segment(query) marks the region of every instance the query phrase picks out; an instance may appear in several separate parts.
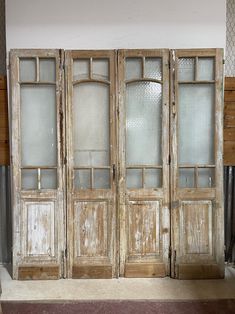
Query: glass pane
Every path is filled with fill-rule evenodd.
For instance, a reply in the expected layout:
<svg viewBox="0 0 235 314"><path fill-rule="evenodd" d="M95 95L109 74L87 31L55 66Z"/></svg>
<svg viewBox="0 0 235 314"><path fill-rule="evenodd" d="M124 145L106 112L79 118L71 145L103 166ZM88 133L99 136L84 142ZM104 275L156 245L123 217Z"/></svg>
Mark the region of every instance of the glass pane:
<svg viewBox="0 0 235 314"><path fill-rule="evenodd" d="M73 80L89 79L89 59L77 59L73 61Z"/></svg>
<svg viewBox="0 0 235 314"><path fill-rule="evenodd" d="M162 78L162 62L161 58L146 58L145 61L145 77L147 78L151 78L161 80Z"/></svg>
<svg viewBox="0 0 235 314"><path fill-rule="evenodd" d="M20 70L19 68L20 74L20 81L36 81L36 60L33 58L28 58L26 59L20 59Z"/></svg>
<svg viewBox="0 0 235 314"><path fill-rule="evenodd" d="M55 59L40 59L40 81L55 82L56 78L56 74Z"/></svg>
<svg viewBox="0 0 235 314"><path fill-rule="evenodd" d="M57 170L55 169L48 169L46 170L41 170L41 189L56 189L57 187Z"/></svg>
<svg viewBox="0 0 235 314"><path fill-rule="evenodd" d="M214 58L199 58L198 61L198 80L214 80Z"/></svg>
<svg viewBox="0 0 235 314"><path fill-rule="evenodd" d="M214 164L214 86L210 84L196 85L188 84L190 85L183 85L179 86L179 123L178 121L179 129L179 164Z"/></svg>
<svg viewBox="0 0 235 314"><path fill-rule="evenodd" d="M159 165L162 163L161 158L161 131L162 95L161 84L149 82L142 82L138 83L127 84L126 99L126 159L127 165L139 165L143 164L150 165Z"/></svg>
<svg viewBox="0 0 235 314"><path fill-rule="evenodd" d="M126 182L127 188L142 188L142 169L127 169L126 174Z"/></svg>
<svg viewBox="0 0 235 314"><path fill-rule="evenodd" d="M109 88L107 85L98 83L83 83L74 86L73 103L74 110L73 115L73 136L74 158L75 166L109 166Z"/></svg>
<svg viewBox="0 0 235 314"><path fill-rule="evenodd" d="M21 173L21 188L27 190L36 190L37 188L37 170L25 169L23 170L22 168Z"/></svg>
<svg viewBox="0 0 235 314"><path fill-rule="evenodd" d="M194 184L194 169L188 168L190 169L179 169L179 186L182 188L191 188L195 187Z"/></svg>
<svg viewBox="0 0 235 314"><path fill-rule="evenodd" d="M109 60L107 59L93 59L93 78L103 80L108 80L109 78Z"/></svg>
<svg viewBox="0 0 235 314"><path fill-rule="evenodd" d="M97 189L109 189L110 187L110 170L108 169L94 169L94 188Z"/></svg>
<svg viewBox="0 0 235 314"><path fill-rule="evenodd" d="M21 154L22 166L56 166L57 162L56 133L56 111L55 90L55 86L21 86Z"/></svg>
<svg viewBox="0 0 235 314"><path fill-rule="evenodd" d="M142 59L140 58L126 58L125 75L125 80L137 79L142 77Z"/></svg>
<svg viewBox="0 0 235 314"><path fill-rule="evenodd" d="M74 188L77 189L90 189L91 187L91 179L90 170L88 169L84 169L82 170L74 170Z"/></svg>
<svg viewBox="0 0 235 314"><path fill-rule="evenodd" d="M214 173L215 172L213 168L204 168L202 169L198 169L198 187L205 188L209 187L207 188L213 187L215 186L215 182Z"/></svg>
<svg viewBox="0 0 235 314"><path fill-rule="evenodd" d="M158 188L162 186L162 170L160 169L145 169L145 188Z"/></svg>
<svg viewBox="0 0 235 314"><path fill-rule="evenodd" d="M178 65L178 80L181 81L194 81L194 69L195 59L193 58L179 58Z"/></svg>

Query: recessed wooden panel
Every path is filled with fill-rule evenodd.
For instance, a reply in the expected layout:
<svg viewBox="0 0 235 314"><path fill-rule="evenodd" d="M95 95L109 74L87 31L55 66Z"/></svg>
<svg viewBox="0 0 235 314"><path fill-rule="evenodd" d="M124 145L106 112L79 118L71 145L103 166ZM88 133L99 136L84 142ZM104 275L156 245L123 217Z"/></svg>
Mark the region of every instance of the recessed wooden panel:
<svg viewBox="0 0 235 314"><path fill-rule="evenodd" d="M25 246L26 256L30 257L39 256L43 255L49 257L54 256L55 250L55 245L54 234L55 230L54 225L54 202L26 202L24 205L24 221L26 230Z"/></svg>
<svg viewBox="0 0 235 314"><path fill-rule="evenodd" d="M75 248L75 257L90 257L107 256L108 246L107 240L108 232L107 225L108 227L108 206L107 202L103 201L99 202L94 201L86 201L82 202L75 202L74 208L75 214L75 238L76 243L74 244Z"/></svg>
<svg viewBox="0 0 235 314"><path fill-rule="evenodd" d="M181 217L181 226L180 243L184 246L183 251L184 249L185 254L212 254L212 206L210 201L184 201L182 202Z"/></svg>
<svg viewBox="0 0 235 314"><path fill-rule="evenodd" d="M159 229L160 231L159 205L159 201L150 201L140 202L136 201L134 202L130 202L129 209L129 255L140 255L141 257L145 257L150 254L159 255L160 251L160 236Z"/></svg>
<svg viewBox="0 0 235 314"><path fill-rule="evenodd" d="M162 263L126 263L125 266L125 277L134 278L142 278L162 277L166 276L166 272L165 265Z"/></svg>
<svg viewBox="0 0 235 314"><path fill-rule="evenodd" d="M112 266L110 265L80 265L78 266L73 266L72 271L72 278L75 279L111 279L112 277Z"/></svg>
<svg viewBox="0 0 235 314"><path fill-rule="evenodd" d="M197 265L199 264L193 265L182 264L178 265L176 270L178 274L177 278L182 279L203 279L207 278L208 279L213 279L224 278L224 272L219 268L217 264L211 264L205 265L207 264Z"/></svg>
<svg viewBox="0 0 235 314"><path fill-rule="evenodd" d="M51 266L43 265L41 266L20 266L19 268L19 272L18 279L21 280L44 280L55 279L59 279L59 266Z"/></svg>

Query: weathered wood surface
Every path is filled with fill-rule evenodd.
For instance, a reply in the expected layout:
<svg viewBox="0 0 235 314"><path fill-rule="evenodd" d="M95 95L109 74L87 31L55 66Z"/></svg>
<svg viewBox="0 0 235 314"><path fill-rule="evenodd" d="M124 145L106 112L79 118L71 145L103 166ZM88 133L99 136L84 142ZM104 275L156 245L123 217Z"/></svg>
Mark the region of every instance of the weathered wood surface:
<svg viewBox="0 0 235 314"><path fill-rule="evenodd" d="M59 279L60 274L59 270L59 266L49 265L44 264L44 265L36 267L31 265L32 266L20 266L18 272L19 272L18 277L19 280L40 280Z"/></svg>
<svg viewBox="0 0 235 314"><path fill-rule="evenodd" d="M7 80L5 76L0 76L0 165L9 165L10 163L9 142L9 138L8 119L8 110L7 89Z"/></svg>
<svg viewBox="0 0 235 314"><path fill-rule="evenodd" d="M110 265L74 265L72 268L72 278L75 279L111 279L112 277L112 265L108 264Z"/></svg>
<svg viewBox="0 0 235 314"><path fill-rule="evenodd" d="M234 166L235 164L235 78L233 77L226 77L225 79L224 92L224 165L229 166Z"/></svg>

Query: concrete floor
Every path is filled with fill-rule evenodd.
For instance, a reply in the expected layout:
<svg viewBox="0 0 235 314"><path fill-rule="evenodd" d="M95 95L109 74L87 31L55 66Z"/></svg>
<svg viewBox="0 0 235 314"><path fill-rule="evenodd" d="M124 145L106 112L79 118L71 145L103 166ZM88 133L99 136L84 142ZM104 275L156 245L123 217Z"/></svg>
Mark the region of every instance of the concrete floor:
<svg viewBox="0 0 235 314"><path fill-rule="evenodd" d="M152 300L178 300L235 299L235 269L227 266L225 279L217 280L175 280L170 278L148 279L128 279L122 278L118 279L90 280L84 279L80 280L70 279L64 279L52 281L20 281L12 280L5 267L0 266L0 274L2 289L2 294L0 300L4 301L11 300L59 300L113 300L141 300L145 299Z"/></svg>

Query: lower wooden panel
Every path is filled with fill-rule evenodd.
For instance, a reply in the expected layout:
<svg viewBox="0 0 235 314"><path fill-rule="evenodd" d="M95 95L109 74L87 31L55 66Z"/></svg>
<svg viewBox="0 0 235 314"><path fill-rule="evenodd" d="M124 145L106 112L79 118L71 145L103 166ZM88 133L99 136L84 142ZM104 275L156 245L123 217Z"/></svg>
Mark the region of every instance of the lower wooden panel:
<svg viewBox="0 0 235 314"><path fill-rule="evenodd" d="M112 277L112 266L110 265L80 265L78 266L73 266L72 271L72 278L75 279L111 279Z"/></svg>
<svg viewBox="0 0 235 314"><path fill-rule="evenodd" d="M59 279L59 266L21 266L19 267L18 278L20 280L44 280Z"/></svg>
<svg viewBox="0 0 235 314"><path fill-rule="evenodd" d="M125 277L134 278L147 278L160 277L164 277L166 276L166 272L165 265L162 263L126 263L125 266Z"/></svg>
<svg viewBox="0 0 235 314"><path fill-rule="evenodd" d="M193 265L181 264L176 266L176 270L177 278L180 279L220 279L224 278L224 274L218 266L219 265L214 264L202 265Z"/></svg>

